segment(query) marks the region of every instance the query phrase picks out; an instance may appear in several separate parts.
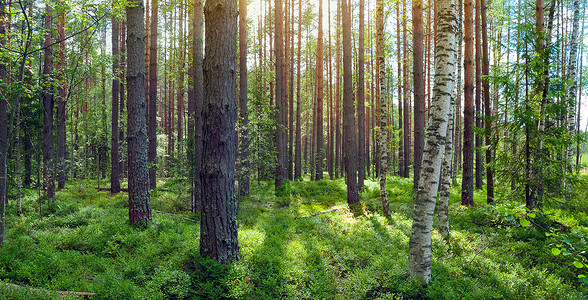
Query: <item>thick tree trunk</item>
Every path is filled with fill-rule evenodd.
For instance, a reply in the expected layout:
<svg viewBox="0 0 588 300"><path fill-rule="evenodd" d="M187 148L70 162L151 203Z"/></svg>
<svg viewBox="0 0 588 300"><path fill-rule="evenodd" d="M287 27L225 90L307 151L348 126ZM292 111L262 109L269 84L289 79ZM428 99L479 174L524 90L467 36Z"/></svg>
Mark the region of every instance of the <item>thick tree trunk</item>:
<svg viewBox="0 0 588 300"><path fill-rule="evenodd" d="M448 238L450 233L449 224L449 216L448 205L451 187L452 160L454 151L453 150L454 113L456 107L455 103L456 95L452 94L450 105L450 109L448 117L447 130L445 142L439 190L438 213L438 226L439 232L444 239ZM459 63L459 59L455 60L456 68ZM456 44L458 40L456 37Z"/></svg>
<svg viewBox="0 0 588 300"><path fill-rule="evenodd" d="M412 0L412 16L413 38L413 70L414 110L414 167L414 190L417 191L421 167L424 143L425 127L425 88L423 48L423 8L421 0Z"/></svg>
<svg viewBox="0 0 588 300"><path fill-rule="evenodd" d="M456 39L457 25L457 13L455 0L437 0L439 22L438 20L435 53L435 73L432 104L423 157L423 165L428 166L422 170L415 199L412 228L409 245L409 274L423 279L428 283L431 278L431 248L433 217L441 172L441 168L447 134L451 103L454 93L457 61L456 56L457 43Z"/></svg>
<svg viewBox="0 0 588 300"><path fill-rule="evenodd" d="M129 213L129 220L131 225L140 226L146 226L151 222L152 218L150 199L147 148L146 104L145 93L146 88L145 53L145 41L144 6L142 0L132 2L126 9L127 17L127 38L128 64L127 73L128 95L127 104L128 120L127 135L128 159Z"/></svg>
<svg viewBox="0 0 588 300"><path fill-rule="evenodd" d="M239 71L239 125L240 129L239 144L239 169L238 178L239 188L239 196L245 196L249 195L250 187L250 183L249 179L250 175L249 149L248 118L248 110L247 105L248 101L247 96L247 0L239 0Z"/></svg>
<svg viewBox="0 0 588 300"><path fill-rule="evenodd" d="M474 147L474 133L473 129L474 123L473 77L474 79L473 58L473 0L465 0L464 7L464 39L465 43L464 52L464 124L463 150L462 187L461 204L469 206L473 205L473 197L474 179L473 175Z"/></svg>
<svg viewBox="0 0 588 300"><path fill-rule="evenodd" d="M112 38L112 50L113 62L112 66L113 70L112 91L112 118L111 141L111 173L110 180L111 186L110 193L115 194L120 192L119 169L120 165L119 158L119 144L118 121L119 114L118 110L119 84L119 76L118 72L119 68L119 59L118 55L119 47L119 21L116 17L112 17L112 30L111 34Z"/></svg>
<svg viewBox="0 0 588 300"><path fill-rule="evenodd" d="M236 218L237 210L234 187L235 179L235 123L237 109L236 104L236 77L237 5L236 1L226 0L208 0L205 5L206 35L205 59L203 66L204 74L203 139L203 168L201 174L203 188L200 245L200 255L214 258L221 263L229 263L240 258Z"/></svg>
<svg viewBox="0 0 588 300"><path fill-rule="evenodd" d="M44 118L43 169L43 186L44 196L53 202L55 197L54 169L53 152L53 114L54 100L53 83L51 77L53 73L53 57L52 36L51 29L53 25L53 9L50 3L46 3L45 24L45 42L43 72L43 88L42 95Z"/></svg>
<svg viewBox="0 0 588 300"><path fill-rule="evenodd" d="M366 177L365 166L365 135L366 131L365 122L365 60L365 53L364 22L364 7L365 5L364 0L359 0L359 22L358 71L357 103L357 125L358 129L357 138L357 147L358 151L357 155L358 173L358 189L362 190L364 186L364 182Z"/></svg>
<svg viewBox="0 0 588 300"><path fill-rule="evenodd" d="M157 93L158 83L157 62L158 56L157 52L158 34L158 8L159 10L158 0L153 0L151 14L150 33L151 35L149 49L149 98L148 109L149 113L148 126L148 134L149 144L148 148L149 178L149 183L150 189L156 188L156 184L157 172L155 166L157 163Z"/></svg>
<svg viewBox="0 0 588 300"><path fill-rule="evenodd" d="M386 177L388 166L388 153L386 145L387 137L387 113L388 111L386 97L385 67L384 48L384 5L383 0L378 0L376 6L376 29L377 33L376 48L376 52L378 63L379 77L378 75L379 97L379 101L380 105L379 110L379 129L380 156L379 154L381 169L379 174L380 188L380 195L383 208L383 213L385 217L389 217L390 215L386 186Z"/></svg>
<svg viewBox="0 0 588 300"><path fill-rule="evenodd" d="M359 197L357 183L357 172L355 126L355 115L353 99L353 88L351 64L352 64L351 39L351 19L350 10L348 6L347 0L341 0L343 37L343 124L344 150L343 148L347 188L347 203L351 205L359 202Z"/></svg>

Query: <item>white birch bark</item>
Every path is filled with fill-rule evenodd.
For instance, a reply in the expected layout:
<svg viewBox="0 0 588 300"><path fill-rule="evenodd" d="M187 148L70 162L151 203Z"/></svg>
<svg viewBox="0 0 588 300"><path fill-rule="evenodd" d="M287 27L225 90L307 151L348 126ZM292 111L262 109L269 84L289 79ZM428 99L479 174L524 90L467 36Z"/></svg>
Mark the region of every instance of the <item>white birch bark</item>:
<svg viewBox="0 0 588 300"><path fill-rule="evenodd" d="M435 73L432 104L426 137L421 175L419 182L419 187L415 197L415 201L411 234L409 245L409 275L420 277L428 283L431 278L431 244L434 212L441 172L442 159L444 154L451 100L454 94L456 75L456 54L457 47L455 34L458 30L457 17L457 9L455 0L437 0L438 13L438 20L437 43L435 51Z"/></svg>
<svg viewBox="0 0 588 300"><path fill-rule="evenodd" d="M387 145L387 104L386 97L384 49L384 41L383 0L377 0L377 13L376 17L377 37L376 46L379 74L378 82L380 91L379 96L380 107L379 130L380 169L380 193L383 209L383 213L386 217L390 216L389 205L386 188L386 172L388 168Z"/></svg>
<svg viewBox="0 0 588 300"><path fill-rule="evenodd" d="M571 135L575 133L575 113L577 89L577 60L578 54L579 32L580 7L579 0L575 0L573 4L573 23L572 34L570 42L570 53L567 74L569 82L569 86L566 93L566 101L568 105L567 123L568 127L568 131ZM574 143L571 143L567 150L567 157L573 166L574 161L574 149L575 151Z"/></svg>
<svg viewBox="0 0 588 300"><path fill-rule="evenodd" d="M448 238L450 233L449 228L448 206L451 184L452 170L451 166L453 154L453 139L452 139L454 127L455 95L451 97L450 110L448 117L447 129L445 147L442 164L441 178L440 179L441 184L439 188L438 213L438 226L439 232L444 239Z"/></svg>

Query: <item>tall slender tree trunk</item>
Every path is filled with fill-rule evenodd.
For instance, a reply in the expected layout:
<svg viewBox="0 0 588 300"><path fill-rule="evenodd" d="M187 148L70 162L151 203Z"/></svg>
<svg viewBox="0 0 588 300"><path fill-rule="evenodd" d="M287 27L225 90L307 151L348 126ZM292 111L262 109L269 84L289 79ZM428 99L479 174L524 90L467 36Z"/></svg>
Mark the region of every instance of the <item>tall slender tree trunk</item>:
<svg viewBox="0 0 588 300"><path fill-rule="evenodd" d="M384 47L384 5L383 0L377 0L376 7L376 30L377 32L376 47L379 74L378 79L379 91L379 101L380 105L379 110L379 129L380 156L379 154L381 169L379 174L380 190L380 195L383 208L383 213L385 217L389 217L390 215L386 186L386 177L388 166L388 153L386 144L387 138L387 113L388 111L386 98L386 94Z"/></svg>
<svg viewBox="0 0 588 300"><path fill-rule="evenodd" d="M410 138L411 127L409 123L410 114L409 110L410 104L410 87L408 77L409 79L409 60L408 56L407 21L408 17L407 14L407 0L402 0L403 5L403 9L402 13L403 17L403 111L404 119L403 117L404 125L403 123L404 137L403 135L404 142L403 144L404 148L402 176L406 178L410 177L409 165L410 167L410 159L411 137Z"/></svg>
<svg viewBox="0 0 588 300"><path fill-rule="evenodd" d="M194 205L193 203L194 212L201 211L203 199L203 180L200 175L203 170L203 124L204 126L202 112L204 104L203 66L203 38L202 34L203 30L203 0L194 0L194 33L192 48L193 46L193 61L194 71L192 79L194 83L194 163L194 172L195 176L194 181Z"/></svg>
<svg viewBox="0 0 588 300"><path fill-rule="evenodd" d="M347 203L351 205L359 202L359 197L357 183L357 178L355 124L355 115L353 99L353 89L351 63L352 65L351 38L351 17L350 10L348 6L347 0L342 0L341 8L342 14L343 42L343 85L344 89L343 94L343 123L344 149L343 148L347 188Z"/></svg>
<svg viewBox="0 0 588 300"><path fill-rule="evenodd" d="M54 180L55 175L53 155L53 116L54 98L53 83L51 78L53 74L53 58L52 35L51 29L53 26L53 10L51 3L47 2L45 16L45 42L43 72L43 89L42 93L44 116L44 132L43 155L43 186L44 196L54 203L55 195L55 185Z"/></svg>
<svg viewBox="0 0 588 300"><path fill-rule="evenodd" d="M322 0L319 0L318 25L317 50L316 73L316 85L317 89L316 106L316 146L315 150L316 156L315 165L316 163L315 172L315 180L323 180L323 163L325 150L324 150L323 117L323 99L324 95L323 86L323 41L322 10L323 12Z"/></svg>
<svg viewBox="0 0 588 300"><path fill-rule="evenodd" d="M58 1L58 24L59 56L57 65L58 73L58 82L57 90L58 96L57 119L58 119L57 132L58 137L57 142L57 170L58 188L65 188L66 172L66 166L65 162L66 156L66 107L65 64L65 17L66 5L64 1Z"/></svg>
<svg viewBox="0 0 588 300"><path fill-rule="evenodd" d="M475 124L476 128L483 128L481 114L482 116L482 106L481 97L482 93L481 70L482 63L481 40L481 34L482 30L481 25L481 0L475 0L475 87L476 85L475 94ZM482 151L480 150L482 146L482 134L475 134L475 189L482 189L483 185L483 172Z"/></svg>
<svg viewBox="0 0 588 300"><path fill-rule="evenodd" d="M158 56L157 52L158 34L158 11L159 7L158 0L153 0L152 4L150 37L149 56L149 105L148 134L149 144L148 149L149 177L149 183L150 189L156 188L157 170L156 166L157 164L157 91L158 85L157 62Z"/></svg>
<svg viewBox="0 0 588 300"><path fill-rule="evenodd" d="M337 4L336 33L336 84L335 123L335 140L335 159L334 163L335 167L335 178L338 178L340 173L342 174L342 169L341 165L342 159L342 145L341 120L341 60L342 62L341 53L341 31L340 26L341 22L342 8L341 6L342 0L338 0Z"/></svg>
<svg viewBox="0 0 588 300"><path fill-rule="evenodd" d="M426 142L423 155L423 165L428 166L422 170L415 199L413 222L409 244L409 275L420 277L428 283L431 279L431 252L433 217L437 195L443 157L445 153L445 148L451 104L451 100L454 96L456 64L457 66L456 53L457 12L455 0L437 0L438 12L438 19L435 53L435 73L432 104Z"/></svg>
<svg viewBox="0 0 588 300"><path fill-rule="evenodd" d="M578 58L578 50L580 41L579 37L580 29L579 23L581 10L580 9L579 0L574 0L573 5L573 18L572 33L570 41L570 46L569 62L567 66L567 75L569 86L566 90L566 103L568 103L567 121L568 133L572 135L575 134L576 122L575 117L577 104L576 99L578 88L577 70ZM569 161L571 167L574 163L574 149L575 151L574 143L571 143L567 150L567 158Z"/></svg>
<svg viewBox="0 0 588 300"><path fill-rule="evenodd" d="M278 190L282 185L287 171L286 160L287 139L286 124L286 105L285 89L286 81L284 71L283 38L283 23L282 19L283 15L283 9L282 0L275 0L275 43L274 48L276 56L276 69L275 73L276 81L275 99L276 107L276 119L277 123L276 134L277 160L275 179L275 186Z"/></svg>
<svg viewBox="0 0 588 300"><path fill-rule="evenodd" d="M333 56L332 55L331 28L331 1L328 1L328 46L329 50L328 55L328 62L329 84L329 134L327 152L327 167L330 178L332 181L334 179L334 175L335 145L335 110L333 100L333 83L332 60Z"/></svg>
<svg viewBox="0 0 588 300"><path fill-rule="evenodd" d="M222 263L229 263L240 258L238 241L236 216L237 208L234 188L235 176L235 139L236 135L235 128L237 108L236 103L236 73L237 7L236 1L228 0L207 0L205 6L206 36L205 57L203 68L204 79L203 134L203 167L201 175L203 188L203 199L201 223L200 246L200 255L211 257Z"/></svg>
<svg viewBox="0 0 588 300"><path fill-rule="evenodd" d="M414 122L414 178L413 182L415 192L418 188L420 172L424 145L425 113L425 89L424 66L424 59L423 55L424 51L423 40L423 7L422 0L413 0L412 3L413 53L413 72Z"/></svg>
<svg viewBox="0 0 588 300"><path fill-rule="evenodd" d="M464 124L463 151L462 186L461 204L469 206L473 205L473 197L474 179L473 175L474 145L474 130L473 132L474 121L473 77L474 79L473 58L473 0L465 0L464 5L464 39L465 43L464 52Z"/></svg>
<svg viewBox="0 0 588 300"><path fill-rule="evenodd" d="M145 110L147 105L145 97L146 84L145 58L145 41L144 6L142 0L132 2L126 9L127 15L127 40L128 62L127 74L128 94L127 105L128 119L127 135L129 170L128 184L129 188L129 219L131 225L140 226L146 226L151 222L152 218L149 188L149 178L147 162L147 131Z"/></svg>
<svg viewBox="0 0 588 300"><path fill-rule="evenodd" d="M239 171L238 175L239 191L239 196L245 196L249 195L250 187L250 183L249 179L250 175L249 148L248 119L247 78L247 0L239 0L239 118L239 127L240 131L239 142Z"/></svg>
<svg viewBox="0 0 588 300"><path fill-rule="evenodd" d="M118 109L119 85L119 59L118 55L119 47L119 21L116 17L112 17L112 30L111 34L112 40L112 52L113 60L112 67L113 71L112 90L112 117L111 140L111 173L110 180L111 186L110 193L115 194L120 192L119 169L120 165L119 158L119 135L118 131L119 115Z"/></svg>
<svg viewBox="0 0 588 300"><path fill-rule="evenodd" d="M366 177L365 164L365 139L366 132L365 119L365 47L364 26L365 28L364 13L365 5L364 0L360 0L359 5L359 22L358 71L357 105L357 118L358 126L357 143L358 155L357 159L358 169L358 189L362 190L364 186L364 182Z"/></svg>
<svg viewBox="0 0 588 300"><path fill-rule="evenodd" d="M177 152L180 159L183 155L183 139L184 133L183 129L184 125L184 111L185 113L184 98L185 91L184 82L185 59L184 42L184 8L183 1L180 1L179 16L178 49L178 72L177 95Z"/></svg>
<svg viewBox="0 0 588 300"><path fill-rule="evenodd" d="M399 138L398 149L398 176L404 176L404 158L405 160L404 149L403 113L402 100L402 87L403 85L402 80L404 79L402 76L401 51L401 19L400 8L401 4L399 0L396 4L397 14L397 30L396 34L397 38L397 62L398 94L398 117L399 115L398 124L399 133L403 136Z"/></svg>
<svg viewBox="0 0 588 300"><path fill-rule="evenodd" d="M490 72L489 61L489 48L487 28L486 0L479 0L481 1L482 49L482 76L483 74L482 82L485 117L485 143L488 148L486 151L486 163L487 165L486 170L487 192L487 203L490 204L494 202L494 187L493 170L491 166L493 158L493 152L491 147L492 123L492 113L490 95L489 72Z"/></svg>
<svg viewBox="0 0 588 300"><path fill-rule="evenodd" d="M301 112L302 108L301 97L301 55L302 23L302 0L299 0L298 3L299 18L298 27L298 38L297 61L297 76L296 99L296 132L295 159L295 166L294 179L301 179L302 173L302 155L301 126L302 128L301 119Z"/></svg>
<svg viewBox="0 0 588 300"><path fill-rule="evenodd" d="M4 97L0 101L0 246L4 245L5 235L5 214L7 198L7 163L8 141L8 127L7 102L4 96L8 92L5 85L0 85L0 93ZM6 17L5 1L0 1L0 47L4 48L6 43ZM7 58L4 56L0 56L0 80L5 81L9 78Z"/></svg>

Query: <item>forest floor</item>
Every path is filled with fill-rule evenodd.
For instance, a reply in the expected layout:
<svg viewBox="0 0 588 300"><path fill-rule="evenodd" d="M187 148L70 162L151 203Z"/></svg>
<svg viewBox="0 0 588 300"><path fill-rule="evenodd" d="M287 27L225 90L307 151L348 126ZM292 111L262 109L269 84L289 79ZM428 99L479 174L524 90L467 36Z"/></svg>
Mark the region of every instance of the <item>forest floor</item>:
<svg viewBox="0 0 588 300"><path fill-rule="evenodd" d="M95 189L95 182L85 181L69 182L66 189L58 191L56 202L39 218L36 190L25 190L23 202L24 215L15 217L16 206L13 200L7 207L7 233L5 245L0 250L0 299L50 299L63 297L53 292L40 292L36 287L48 291L94 292L97 299L220 299L225 298L248 299L496 299L588 299L587 261L588 239L588 177L583 176L571 199L565 200L554 198L545 201L544 216L529 214L519 202L520 196L501 190L497 191L496 205L485 205L485 190L475 191L475 207L461 207L459 184L452 189L450 200L451 238L444 241L435 230L432 247L432 280L428 286L407 276L408 250L412 210L412 179L390 176L387 185L392 216L388 219L381 216L378 182L367 179L365 190L361 193L363 214L358 216L350 213L345 202L346 192L343 180L288 182L282 196L275 196L272 182L252 182L252 196L241 201L238 218L241 261L230 265L220 265L199 255L199 215L181 212L188 210L187 181L178 178L160 183L161 188L152 192L153 224L145 230L128 226L127 194L112 195ZM171 212L184 218L159 212ZM311 215L329 209L326 213Z"/></svg>

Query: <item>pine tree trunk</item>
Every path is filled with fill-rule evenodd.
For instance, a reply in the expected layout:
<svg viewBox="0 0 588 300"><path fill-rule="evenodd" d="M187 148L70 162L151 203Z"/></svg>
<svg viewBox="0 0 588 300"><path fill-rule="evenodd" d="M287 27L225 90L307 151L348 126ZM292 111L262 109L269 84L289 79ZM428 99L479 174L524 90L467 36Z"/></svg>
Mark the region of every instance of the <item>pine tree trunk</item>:
<svg viewBox="0 0 588 300"><path fill-rule="evenodd" d="M201 211L203 199L203 186L202 179L200 175L203 169L203 125L203 117L202 112L204 104L203 68L203 38L202 34L203 28L203 0L195 0L194 5L194 23L193 52L194 54L193 59L194 71L192 79L194 83L194 139L195 143L194 148L194 172L195 176L194 181L194 212Z"/></svg>
<svg viewBox="0 0 588 300"><path fill-rule="evenodd" d="M340 171L342 177L342 170L341 165L342 159L342 145L341 120L341 60L341 29L340 29L342 10L341 0L337 1L336 36L336 84L335 123L335 139L336 137L335 146L335 158L334 162L335 170L335 178L339 177Z"/></svg>
<svg viewBox="0 0 588 300"><path fill-rule="evenodd" d="M316 130L315 134L316 138L316 146L315 151L316 155L315 166L315 180L323 180L323 174L324 146L323 121L323 99L324 95L323 86L323 41L322 10L323 12L322 0L319 0L318 25L317 50L316 73L316 84L317 88L316 105Z"/></svg>
<svg viewBox="0 0 588 300"><path fill-rule="evenodd" d="M441 169L445 148L451 104L451 99L455 97L454 93L457 61L456 56L457 43L456 39L457 25L457 13L455 0L437 0L439 22L438 20L435 53L435 73L432 104L423 157L423 165L428 166L422 170L415 199L413 222L409 244L409 275L420 277L428 283L431 279L431 248L433 217L441 173Z"/></svg>
<svg viewBox="0 0 588 300"><path fill-rule="evenodd" d="M276 118L277 124L276 133L277 161L275 177L275 186L278 190L282 185L287 171L286 160L287 139L286 132L286 105L285 89L286 81L284 71L283 38L283 19L283 9L282 0L275 0L275 43L274 48L276 56L275 78L276 84L275 90Z"/></svg>
<svg viewBox="0 0 588 300"><path fill-rule="evenodd" d="M50 3L46 3L45 24L45 42L43 72L43 87L42 96L44 116L44 124L43 161L43 186L44 196L53 202L55 197L54 169L53 152L53 110L54 104L53 83L51 79L53 72L53 57L52 36L51 29L53 25L53 9Z"/></svg>
<svg viewBox="0 0 588 300"><path fill-rule="evenodd" d="M362 190L364 186L364 182L366 177L365 166L365 135L366 131L365 124L365 48L364 26L365 28L364 13L364 0L359 0L359 22L358 71L357 103L357 120L358 124L357 143L358 154L357 158L358 170L358 189Z"/></svg>
<svg viewBox="0 0 588 300"><path fill-rule="evenodd" d="M388 158L386 142L387 140L387 110L385 72L384 45L384 5L383 0L378 0L376 6L376 29L377 33L376 48L379 74L378 79L379 91L379 101L380 105L379 110L379 130L380 156L379 154L381 169L379 174L380 188L380 195L383 208L383 213L385 217L389 217L390 215L386 186L386 177L388 166Z"/></svg>
<svg viewBox="0 0 588 300"><path fill-rule="evenodd" d="M66 154L66 105L65 66L65 1L59 1L58 18L59 59L57 64L58 74L58 81L59 83L57 88L58 96L57 116L58 120L57 133L58 137L57 142L57 156L58 188L62 189L65 188L66 172L65 164Z"/></svg>
<svg viewBox="0 0 588 300"><path fill-rule="evenodd" d="M144 9L143 0L133 1L133 5L126 8L127 16L127 40L128 62L127 74L128 94L127 104L128 120L127 135L129 170L128 182L129 192L129 219L131 225L140 226L146 226L151 222L152 218L149 189L149 178L147 162L147 129L145 109L147 105L145 97L146 84L145 60L145 38Z"/></svg>
<svg viewBox="0 0 588 300"><path fill-rule="evenodd" d="M464 39L465 43L464 52L464 126L463 149L462 187L461 202L462 205L470 206L474 205L473 200L474 176L473 172L474 152L474 134L473 130L474 122L474 116L473 79L474 77L473 60L473 0L465 0L464 7Z"/></svg>
<svg viewBox="0 0 588 300"><path fill-rule="evenodd" d="M414 191L418 190L417 186L419 181L424 144L425 114L425 88L423 48L423 10L422 1L412 1L413 54L413 64L414 116L414 177L413 181L414 185Z"/></svg>
<svg viewBox="0 0 588 300"><path fill-rule="evenodd" d="M483 128L481 119L482 111L481 94L482 96L481 69L482 64L481 41L481 34L482 30L481 25L481 0L475 0L475 87L476 85L475 94L475 126L478 128ZM483 185L483 172L482 151L480 150L482 145L482 134L475 134L475 189L482 189Z"/></svg>
<svg viewBox="0 0 588 300"><path fill-rule="evenodd" d="M302 28L302 1L300 0L298 2L299 19L298 26L298 38L297 61L297 76L296 99L296 118L295 159L295 164L294 179L296 180L301 179L302 173L302 154L301 125L301 111L302 107L301 100L301 50Z"/></svg>
<svg viewBox="0 0 588 300"><path fill-rule="evenodd" d="M489 72L490 72L489 61L489 48L487 28L486 4L486 0L481 0L482 49L483 53L482 61L482 74L483 76L482 81L485 118L485 143L488 148L486 151L486 163L487 165L486 170L487 192L487 203L490 204L494 202L494 187L493 170L491 166L493 158L493 154L491 146L492 124L492 113L490 95Z"/></svg>
<svg viewBox="0 0 588 300"><path fill-rule="evenodd" d="M157 168L156 170L157 160L157 93L158 83L157 62L158 56L157 52L158 34L158 11L159 7L158 0L153 0L151 15L151 21L149 55L149 101L148 108L149 114L148 125L148 135L149 143L148 150L149 176L149 183L150 189L156 188Z"/></svg>
<svg viewBox="0 0 588 300"><path fill-rule="evenodd" d="M409 66L407 30L407 0L402 0L403 5L403 9L402 13L403 17L403 84L403 116L404 114L403 122L404 138L403 147L404 145L403 154L403 161L402 176L406 178L410 176L409 166L411 161L410 157L411 139L410 135L411 129L409 122L410 114L409 110L410 102L409 68Z"/></svg>
<svg viewBox="0 0 588 300"><path fill-rule="evenodd" d="M119 21L116 17L112 17L112 30L111 34L112 40L112 50L113 62L112 67L113 71L112 90L112 117L111 140L111 175L110 180L111 186L110 193L115 194L120 192L119 169L120 164L119 159L119 139L118 127L119 119L118 121L119 114L118 110L119 84L119 76L118 72L119 68L119 59L118 55L119 47Z"/></svg>
<svg viewBox="0 0 588 300"><path fill-rule="evenodd" d="M183 18L184 12L184 8L183 1L180 1L179 16L179 22L178 43L178 73L177 94L176 98L177 102L177 124L176 128L177 132L177 150L179 158L183 157L183 145L184 109L184 95L185 91L184 86L185 53L184 48L184 30L183 26L184 22Z"/></svg>
<svg viewBox="0 0 588 300"><path fill-rule="evenodd" d="M239 130L240 134L239 139L239 171L238 175L239 191L239 196L245 196L249 195L250 187L250 183L249 179L250 175L249 148L248 119L247 78L247 0L239 0L239 117Z"/></svg>
<svg viewBox="0 0 588 300"><path fill-rule="evenodd" d="M200 252L202 256L212 257L221 263L229 263L239 259L239 251L236 216L237 212L236 200L234 188L235 178L235 145L236 98L236 77L237 5L236 1L226 0L207 0L204 8L206 24L205 29L206 39L205 58L203 66L204 82L204 103L202 112L203 120L203 168L201 174L203 188L201 218Z"/></svg>
<svg viewBox="0 0 588 300"><path fill-rule="evenodd" d="M342 14L343 42L343 124L344 147L343 149L344 157L344 164L346 176L347 190L347 203L351 205L359 202L359 197L357 183L357 172L355 126L355 113L354 108L352 74L351 66L352 62L351 41L351 19L350 10L348 6L347 0L342 0L341 8Z"/></svg>

